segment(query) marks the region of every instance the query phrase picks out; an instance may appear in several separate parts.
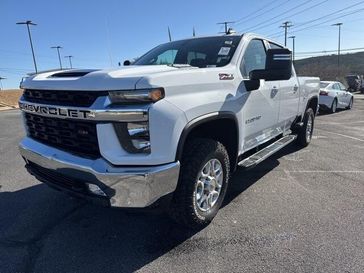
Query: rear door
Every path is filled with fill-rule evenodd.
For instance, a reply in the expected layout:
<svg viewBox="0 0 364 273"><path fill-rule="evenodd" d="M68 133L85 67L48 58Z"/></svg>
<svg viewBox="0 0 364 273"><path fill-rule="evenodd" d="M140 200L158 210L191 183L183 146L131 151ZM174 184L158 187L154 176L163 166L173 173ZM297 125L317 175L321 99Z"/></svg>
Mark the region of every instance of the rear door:
<svg viewBox="0 0 364 273"><path fill-rule="evenodd" d="M279 96L278 97L279 87L279 82L273 82L261 80L261 83L259 89L244 93L243 119L244 150L246 151L269 140L280 133L278 126ZM249 80L249 74L252 70L265 68L266 56L266 45L263 40L257 39L253 39L249 43L244 53L240 66L240 70L244 80Z"/></svg>
<svg viewBox="0 0 364 273"><path fill-rule="evenodd" d="M297 116L298 112L300 93L299 84L293 67L292 71L292 75L289 80L285 80L279 81L279 93L280 103L278 119L279 126L281 126L282 130L285 131L290 129L291 125ZM274 49L275 48L284 48L280 46L273 43L269 42L269 47Z"/></svg>

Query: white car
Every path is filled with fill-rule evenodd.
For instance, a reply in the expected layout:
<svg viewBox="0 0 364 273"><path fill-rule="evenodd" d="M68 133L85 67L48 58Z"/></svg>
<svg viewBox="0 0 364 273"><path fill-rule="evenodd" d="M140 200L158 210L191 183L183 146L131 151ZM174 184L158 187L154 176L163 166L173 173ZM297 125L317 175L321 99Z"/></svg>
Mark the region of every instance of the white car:
<svg viewBox="0 0 364 273"><path fill-rule="evenodd" d="M332 113L336 112L338 108L345 109L351 109L353 106L353 101L354 99L352 93L348 92L346 88L342 83L334 81L320 81L320 92L319 101L320 109L327 110Z"/></svg>

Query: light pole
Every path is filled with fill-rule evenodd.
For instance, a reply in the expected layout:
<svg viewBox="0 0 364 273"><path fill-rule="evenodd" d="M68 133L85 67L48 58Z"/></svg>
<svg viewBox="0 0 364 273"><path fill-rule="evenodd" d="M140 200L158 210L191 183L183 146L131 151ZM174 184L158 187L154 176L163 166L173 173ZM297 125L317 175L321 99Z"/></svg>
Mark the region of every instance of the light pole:
<svg viewBox="0 0 364 273"><path fill-rule="evenodd" d="M72 69L72 62L71 58L73 58L73 56L71 55L67 55L69 56L64 56L64 57L69 59L70 68Z"/></svg>
<svg viewBox="0 0 364 273"><path fill-rule="evenodd" d="M338 26L339 31L338 38L338 55L337 66L338 64L337 71L337 77L339 77L340 71L340 58L341 42L341 26L344 24L342 23L338 23L331 25L334 26Z"/></svg>
<svg viewBox="0 0 364 273"><path fill-rule="evenodd" d="M31 48L35 70L36 74L38 72L37 67L35 56L32 40L31 35L30 29L29 25L35 26L38 25L29 20L26 21L22 22L18 22L15 24L22 25L26 25L27 27L28 34L30 42Z"/></svg>
<svg viewBox="0 0 364 273"><path fill-rule="evenodd" d="M296 36L292 36L288 37L288 38L292 39L293 45L292 49L293 55L293 63L295 60L295 40Z"/></svg>
<svg viewBox="0 0 364 273"><path fill-rule="evenodd" d="M0 77L0 90L2 90L3 89L2 80L7 79L3 77Z"/></svg>
<svg viewBox="0 0 364 273"><path fill-rule="evenodd" d="M60 55L60 51L59 50L63 47L59 46L53 46L50 48L54 49L58 49L57 50L59 61L61 71L62 69L62 64Z"/></svg>

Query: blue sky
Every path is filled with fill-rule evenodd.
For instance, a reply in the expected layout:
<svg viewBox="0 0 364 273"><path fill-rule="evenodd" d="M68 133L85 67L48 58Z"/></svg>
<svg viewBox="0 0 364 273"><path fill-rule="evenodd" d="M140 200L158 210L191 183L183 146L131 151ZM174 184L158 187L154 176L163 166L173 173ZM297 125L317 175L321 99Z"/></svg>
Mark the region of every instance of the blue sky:
<svg viewBox="0 0 364 273"><path fill-rule="evenodd" d="M80 68L105 68L116 67L119 61L139 56L156 45L168 41L167 26L171 28L173 40L192 36L192 28L195 27L197 35L213 35L223 29L215 23L226 20L238 21L234 28L240 32L250 30L266 36L284 32L279 26L284 20L290 20L295 26L288 35L296 35L296 52L307 52L337 49L337 28L330 26L336 22L343 22L342 35L342 48L357 48L364 47L364 1L356 0L263 0L259 1L249 0L226 0L222 1L194 0L175 1L153 0L105 0L101 1L71 0L56 1L52 0L34 0L30 1L12 0L0 0L0 22L1 26L0 47L0 76L8 79L2 81L4 88L16 88L22 76L34 70L30 48L25 26L16 25L16 21L29 20L39 24L31 29L39 71L59 67L57 52L49 47L61 44L62 61L64 66L68 66L68 61L62 56L73 55L73 66ZM355 6L342 12L327 17L327 15L351 5ZM283 36L278 36L276 40L283 43ZM316 19L318 20L311 23L306 22Z"/></svg>

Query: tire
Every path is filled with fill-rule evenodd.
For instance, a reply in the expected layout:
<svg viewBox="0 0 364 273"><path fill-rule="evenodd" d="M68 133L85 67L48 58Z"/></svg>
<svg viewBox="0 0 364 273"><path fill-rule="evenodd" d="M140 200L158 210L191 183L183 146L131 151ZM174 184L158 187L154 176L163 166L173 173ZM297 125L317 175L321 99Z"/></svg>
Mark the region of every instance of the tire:
<svg viewBox="0 0 364 273"><path fill-rule="evenodd" d="M226 148L220 142L209 139L195 138L186 143L182 157L180 173L177 189L174 193L169 212L170 216L178 223L193 229L198 229L202 228L210 223L216 215L223 201L228 185L230 173L230 166L229 157ZM213 166L215 170L219 165L222 172L215 172L221 174L214 180L201 175L207 173L208 167L205 165ZM212 187L216 186L214 190L220 194L211 194L210 202L206 201L202 201L211 187ZM213 181L219 181L220 187ZM210 203L211 208L207 208ZM210 184L209 188L205 186Z"/></svg>
<svg viewBox="0 0 364 273"><path fill-rule="evenodd" d="M348 107L346 107L346 109L351 110L353 106L353 99L352 97L349 103Z"/></svg>
<svg viewBox="0 0 364 273"><path fill-rule="evenodd" d="M330 109L330 113L335 113L337 110L337 99L335 98L332 104Z"/></svg>
<svg viewBox="0 0 364 273"><path fill-rule="evenodd" d="M314 112L312 108L308 108L305 113L303 121L303 125L298 131L297 138L296 142L298 146L303 147L304 147L308 146L311 141L313 132L314 124L314 119L315 117Z"/></svg>

